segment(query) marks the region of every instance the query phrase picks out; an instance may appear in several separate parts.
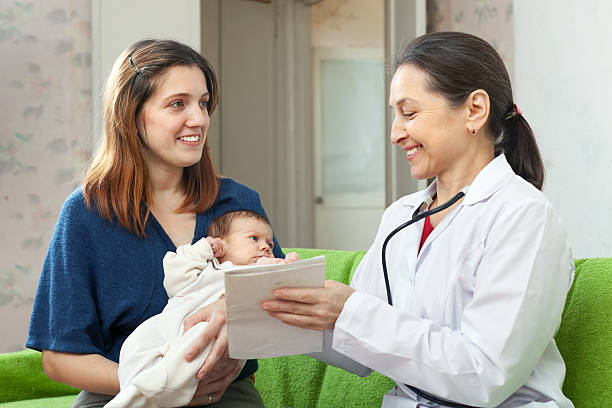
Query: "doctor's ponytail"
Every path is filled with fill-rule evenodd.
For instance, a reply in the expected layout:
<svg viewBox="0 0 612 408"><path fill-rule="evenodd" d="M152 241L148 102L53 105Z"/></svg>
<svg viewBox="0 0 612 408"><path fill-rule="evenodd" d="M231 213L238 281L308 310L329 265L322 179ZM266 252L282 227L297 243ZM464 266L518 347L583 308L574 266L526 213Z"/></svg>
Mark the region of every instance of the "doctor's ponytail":
<svg viewBox="0 0 612 408"><path fill-rule="evenodd" d="M532 130L520 111L513 117L508 117L505 121L501 137L495 145L496 153L504 153L508 162L516 174L517 174L540 190L542 189L544 178L544 168L539 150Z"/></svg>
<svg viewBox="0 0 612 408"><path fill-rule="evenodd" d="M451 106L460 107L472 92L479 89L486 91L490 100L490 112L486 125L492 136L496 155L503 153L515 173L541 190L544 179L544 166L531 128L514 103L511 84L505 65L499 55L489 43L475 36L459 32L435 32L417 38L405 46L396 57L393 69L397 70L401 65L409 64L428 74L429 78L428 86L431 91L445 97Z"/></svg>

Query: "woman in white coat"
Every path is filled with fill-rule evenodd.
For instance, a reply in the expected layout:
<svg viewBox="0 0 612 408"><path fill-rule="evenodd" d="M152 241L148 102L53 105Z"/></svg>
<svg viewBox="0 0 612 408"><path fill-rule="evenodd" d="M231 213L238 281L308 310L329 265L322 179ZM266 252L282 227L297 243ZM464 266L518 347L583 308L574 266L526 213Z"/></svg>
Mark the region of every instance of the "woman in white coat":
<svg viewBox="0 0 612 408"><path fill-rule="evenodd" d="M501 58L487 42L464 33L432 33L413 40L398 56L390 89L390 105L395 115L391 132L391 142L405 151L414 179L436 179L427 189L399 199L386 210L374 242L355 273L350 286L329 280L322 289L280 289L275 292L276 299L262 303L262 308L286 324L325 331L325 352L317 357L362 375L375 370L393 379L398 385L384 396L382 407L574 407L561 391L566 368L554 341L574 272L571 252L559 216L541 192L545 170L531 129L513 101L511 83ZM386 288L381 256L384 239L399 225L412 218L415 212L437 208L463 190L468 193L448 208L401 230L390 239L385 252L390 294Z"/></svg>

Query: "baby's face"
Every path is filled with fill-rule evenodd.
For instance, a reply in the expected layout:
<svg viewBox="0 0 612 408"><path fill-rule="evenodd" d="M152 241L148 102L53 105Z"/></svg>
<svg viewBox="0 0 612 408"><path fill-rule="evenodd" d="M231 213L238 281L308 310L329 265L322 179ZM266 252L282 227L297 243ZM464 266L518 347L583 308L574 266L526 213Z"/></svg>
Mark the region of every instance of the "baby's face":
<svg viewBox="0 0 612 408"><path fill-rule="evenodd" d="M221 260L222 262L229 261L236 265L256 264L257 260L263 257L272 257L273 241L273 233L269 224L260 220L248 217L237 217L232 221L228 235L224 240L226 254Z"/></svg>

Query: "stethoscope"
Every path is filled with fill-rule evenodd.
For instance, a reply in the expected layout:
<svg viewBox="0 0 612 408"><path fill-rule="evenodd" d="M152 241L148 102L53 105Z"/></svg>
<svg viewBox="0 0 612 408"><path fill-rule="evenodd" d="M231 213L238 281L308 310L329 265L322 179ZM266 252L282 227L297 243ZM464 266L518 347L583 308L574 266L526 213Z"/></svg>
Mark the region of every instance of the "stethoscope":
<svg viewBox="0 0 612 408"><path fill-rule="evenodd" d="M450 207L467 194L470 186L465 186L455 196L445 203L431 210L420 213L420 211L423 206L427 207L433 202L432 198L428 198L416 208L410 220L400 225L388 234L383 243L382 248L382 265L386 288L388 304L393 306L391 292L386 263L386 248L389 240L401 230L429 216L444 210ZM410 385L404 384L416 394L438 404L445 406L459 408L476 408L474 407L458 403L442 399L435 396Z"/></svg>

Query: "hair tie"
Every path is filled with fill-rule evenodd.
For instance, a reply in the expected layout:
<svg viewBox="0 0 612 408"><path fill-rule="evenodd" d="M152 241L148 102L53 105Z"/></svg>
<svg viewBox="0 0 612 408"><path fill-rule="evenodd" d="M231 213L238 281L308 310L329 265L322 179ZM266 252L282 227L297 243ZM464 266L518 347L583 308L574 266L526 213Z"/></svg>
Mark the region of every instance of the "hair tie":
<svg viewBox="0 0 612 408"><path fill-rule="evenodd" d="M513 106L506 114L505 119L507 120L512 118L518 115L522 115L522 112L521 112L516 104L513 104Z"/></svg>
<svg viewBox="0 0 612 408"><path fill-rule="evenodd" d="M130 63L137 75L141 75L142 74L142 70L140 69L134 64L131 54L128 57Z"/></svg>

